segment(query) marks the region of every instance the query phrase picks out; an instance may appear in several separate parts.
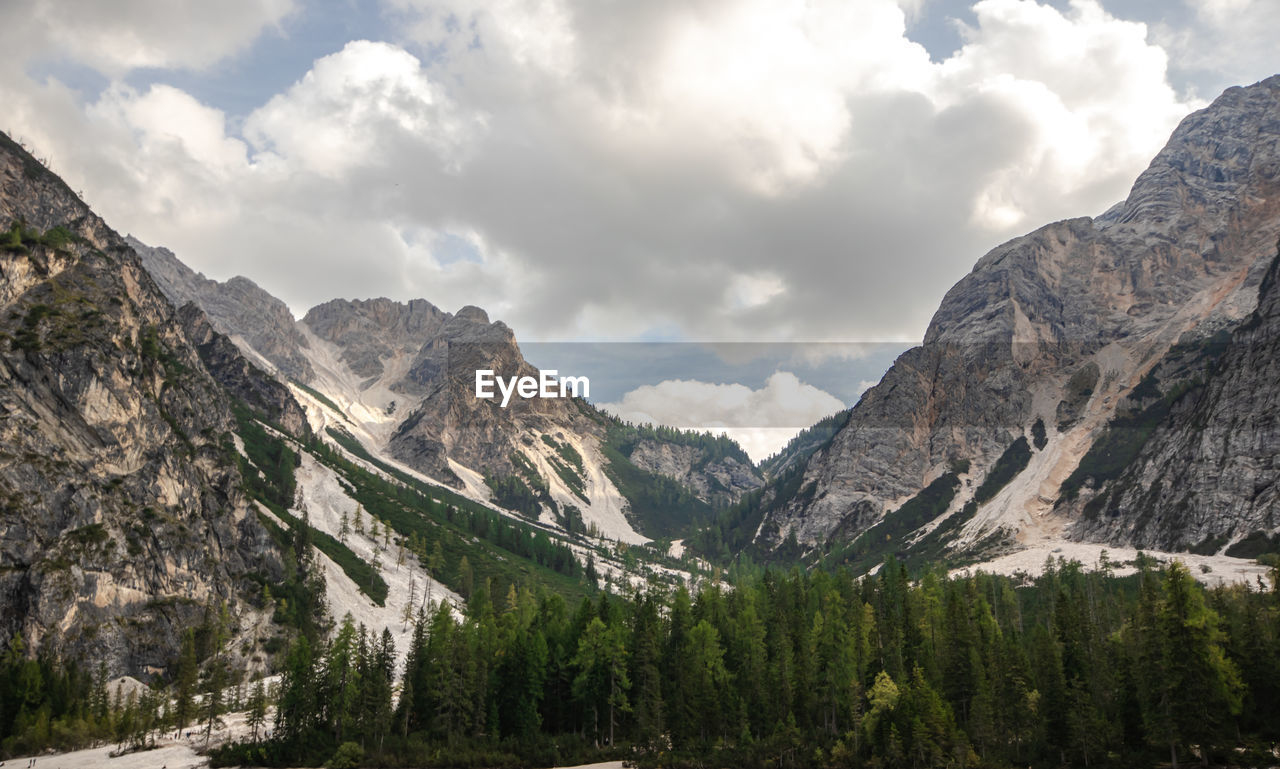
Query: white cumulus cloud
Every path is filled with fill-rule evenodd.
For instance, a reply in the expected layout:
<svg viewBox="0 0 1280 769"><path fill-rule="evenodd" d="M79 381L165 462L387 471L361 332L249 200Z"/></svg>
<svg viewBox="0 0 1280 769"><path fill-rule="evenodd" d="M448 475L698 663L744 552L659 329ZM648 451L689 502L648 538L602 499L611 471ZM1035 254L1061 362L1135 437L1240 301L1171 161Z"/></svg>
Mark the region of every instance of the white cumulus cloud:
<svg viewBox="0 0 1280 769"><path fill-rule="evenodd" d="M719 384L690 380L666 380L656 385L644 385L625 394L619 402L600 404L602 408L630 422L657 424L724 433L737 440L754 460L759 461L776 452L800 430L846 407L841 401L825 391L801 381L793 373L779 371L770 376L763 388L753 389L741 384Z"/></svg>
<svg viewBox="0 0 1280 769"><path fill-rule="evenodd" d="M7 0L0 9L0 41L5 41L7 54L18 52L34 57L63 57L86 64L114 77L138 68L204 68L244 49L267 29L276 28L297 9L295 0L162 0Z"/></svg>
<svg viewBox="0 0 1280 769"><path fill-rule="evenodd" d="M474 302L511 324L525 339L666 337L747 341L917 340L943 293L989 247L1047 221L1103 211L1121 197L1184 113L1198 105L1168 87L1168 58L1143 25L1116 19L1094 0L1075 0L1066 11L1029 0L981 0L959 51L938 63L907 36L907 14L933 14L942 4L885 0L603 4L581 0L386 0L406 37L393 41L353 41L316 61L289 86L246 115L229 115L170 85L114 85L85 105L55 79L11 73L0 82L9 128L29 139L118 228L171 249L215 278L247 273L300 311L334 296L424 297L448 309ZM139 43L149 60L190 68L242 47L290 11L287 2L248 5L242 21L208 21L217 44ZM17 29L45 24L29 4L0 11ZM128 57L83 54L109 76L135 65ZM158 39L165 28L125 15L136 34ZM438 251L437 244L461 242L472 250L465 260Z"/></svg>

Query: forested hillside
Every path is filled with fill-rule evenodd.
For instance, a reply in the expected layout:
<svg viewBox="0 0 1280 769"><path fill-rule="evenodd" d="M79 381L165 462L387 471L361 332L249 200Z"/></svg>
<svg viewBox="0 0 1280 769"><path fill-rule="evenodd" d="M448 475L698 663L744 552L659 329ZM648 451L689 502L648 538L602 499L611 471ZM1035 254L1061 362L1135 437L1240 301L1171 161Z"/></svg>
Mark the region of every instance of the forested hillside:
<svg viewBox="0 0 1280 769"><path fill-rule="evenodd" d="M1270 749L1280 730L1280 592L1260 585L1203 589L1180 563L1162 567L1143 557L1136 574L1122 578L1059 561L1034 580L927 573L916 583L892 560L874 576L855 580L846 574L769 572L727 590L711 584L698 591L642 592L626 597L603 594L570 607L561 597L509 588L505 596L478 590L461 618L444 605L419 616L398 703L383 641L348 622L323 648L301 640L288 654L274 741L226 748L216 759L221 764L316 765L342 750L381 766L550 765L612 755L632 757L642 765L752 767L1153 766L1163 761L1248 765L1275 763Z"/></svg>

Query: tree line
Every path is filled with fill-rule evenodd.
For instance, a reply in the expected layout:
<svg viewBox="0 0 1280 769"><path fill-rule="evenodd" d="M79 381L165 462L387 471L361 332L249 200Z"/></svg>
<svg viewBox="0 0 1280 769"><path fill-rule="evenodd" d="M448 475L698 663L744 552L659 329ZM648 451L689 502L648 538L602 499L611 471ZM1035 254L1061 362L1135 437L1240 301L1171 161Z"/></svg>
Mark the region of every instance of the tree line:
<svg viewBox="0 0 1280 769"><path fill-rule="evenodd" d="M856 579L847 573L770 571L732 586L641 590L625 596L601 593L572 607L561 597L509 586L504 597L479 588L463 613L443 604L418 614L403 676L393 682L390 641L346 622L327 645L300 639L289 653L272 741L229 746L217 761L290 765L359 761L392 766L536 766L622 756L646 766L820 767L1153 766L1161 762L1246 765L1269 762L1280 733L1280 593L1261 584L1204 589L1180 563L1162 567L1140 558L1138 574L1122 578L1059 561L1035 579L931 572L914 581L892 559L873 576Z"/></svg>

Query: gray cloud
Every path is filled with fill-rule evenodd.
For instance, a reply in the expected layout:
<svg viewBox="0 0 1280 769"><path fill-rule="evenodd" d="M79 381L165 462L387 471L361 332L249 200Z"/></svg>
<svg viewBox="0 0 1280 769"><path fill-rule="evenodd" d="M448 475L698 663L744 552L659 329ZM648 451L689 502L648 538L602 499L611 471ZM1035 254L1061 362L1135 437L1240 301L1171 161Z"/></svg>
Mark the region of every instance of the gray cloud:
<svg viewBox="0 0 1280 769"><path fill-rule="evenodd" d="M1195 106L1168 87L1165 55L1140 26L1112 19L1096 3L1079 1L1066 13L1030 2L982 0L961 49L940 64L905 36L905 16L894 2L784 4L754 0L632 3L398 0L390 4L408 32L393 43L355 42L330 55L239 124L175 88L114 86L88 106L54 82L36 83L10 72L2 89L19 131L48 149L61 169L115 225L174 251L213 277L247 274L300 310L334 296L424 297L448 309L474 302L511 324L523 338L918 339L943 292L991 245L1052 219L1099 212L1120 198L1181 115ZM909 3L915 13L931 13L932 4ZM459 242L476 258L455 258Z"/></svg>

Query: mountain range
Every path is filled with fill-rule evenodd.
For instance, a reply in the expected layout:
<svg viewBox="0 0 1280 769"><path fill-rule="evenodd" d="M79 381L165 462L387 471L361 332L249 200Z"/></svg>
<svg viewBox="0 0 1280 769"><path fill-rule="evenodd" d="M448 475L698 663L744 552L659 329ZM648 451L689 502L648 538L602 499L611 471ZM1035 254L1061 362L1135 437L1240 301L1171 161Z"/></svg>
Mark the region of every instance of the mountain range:
<svg viewBox="0 0 1280 769"><path fill-rule="evenodd" d="M503 584L531 580L572 596L587 593L595 581L682 580L706 568L670 540L717 564L740 558L873 569L890 555L913 563L978 562L1037 543L1070 542L1251 557L1280 547L1276 478L1277 333L1280 329L1280 76L1225 94L1183 122L1122 202L1098 217L1055 222L991 250L943 299L920 345L904 353L854 407L805 431L777 456L757 466L728 438L623 422L578 398L517 400L507 409L471 394L477 367L506 376L536 374L509 327L475 306L446 313L426 300L333 299L295 318L286 305L244 276L220 282L191 271L174 253L114 233L62 181L6 136L0 144L1 357L0 600L5 633L106 664L115 672L163 671L179 651L184 628L230 622L243 666L262 665L308 595L306 565L314 546L332 611L363 611L362 622L396 625L429 591L463 601L482 578ZM291 584L292 609L272 592Z"/></svg>

